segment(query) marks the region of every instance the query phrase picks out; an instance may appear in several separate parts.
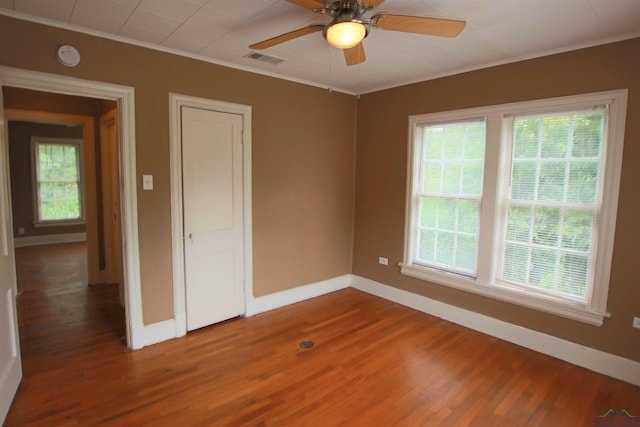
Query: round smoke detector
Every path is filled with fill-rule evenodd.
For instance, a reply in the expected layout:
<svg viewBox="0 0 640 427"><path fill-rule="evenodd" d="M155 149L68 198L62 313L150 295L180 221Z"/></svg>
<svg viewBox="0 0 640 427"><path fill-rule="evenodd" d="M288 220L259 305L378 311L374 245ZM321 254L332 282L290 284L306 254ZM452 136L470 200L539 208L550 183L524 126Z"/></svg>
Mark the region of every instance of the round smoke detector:
<svg viewBox="0 0 640 427"><path fill-rule="evenodd" d="M70 45L63 45L58 47L57 54L57 58L60 63L65 66L69 67L73 67L77 66L80 62L81 58L79 51L74 47Z"/></svg>

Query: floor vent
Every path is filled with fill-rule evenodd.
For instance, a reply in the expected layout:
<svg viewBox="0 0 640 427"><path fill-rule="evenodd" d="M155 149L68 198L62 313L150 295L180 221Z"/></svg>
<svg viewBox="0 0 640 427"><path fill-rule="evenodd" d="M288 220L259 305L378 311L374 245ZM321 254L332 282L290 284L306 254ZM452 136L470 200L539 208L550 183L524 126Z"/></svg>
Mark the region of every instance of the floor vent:
<svg viewBox="0 0 640 427"><path fill-rule="evenodd" d="M268 63L276 65L286 61L286 59L276 57L268 55L253 51L252 51L243 56L246 58L254 60Z"/></svg>

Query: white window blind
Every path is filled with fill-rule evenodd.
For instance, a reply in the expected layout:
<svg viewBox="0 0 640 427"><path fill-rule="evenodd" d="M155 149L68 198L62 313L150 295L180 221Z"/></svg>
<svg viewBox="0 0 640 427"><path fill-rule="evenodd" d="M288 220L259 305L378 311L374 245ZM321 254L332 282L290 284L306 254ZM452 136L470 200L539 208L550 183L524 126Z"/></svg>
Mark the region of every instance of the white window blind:
<svg viewBox="0 0 640 427"><path fill-rule="evenodd" d="M518 115L510 119L513 131L509 142L511 147L509 183L504 205L504 227L500 256L499 280L586 302L593 280L594 241L597 236L597 219L601 203L602 177L605 119L605 108L540 115Z"/></svg>
<svg viewBox="0 0 640 427"><path fill-rule="evenodd" d="M36 183L37 218L39 222L82 219L81 184L81 176L80 145L76 143L46 143L34 141L34 163Z"/></svg>
<svg viewBox="0 0 640 427"><path fill-rule="evenodd" d="M419 189L416 196L419 214L419 237L416 241L415 263L472 276L476 274L477 264L479 211L482 192L485 143L485 121L467 122L427 125L422 128L420 179Z"/></svg>

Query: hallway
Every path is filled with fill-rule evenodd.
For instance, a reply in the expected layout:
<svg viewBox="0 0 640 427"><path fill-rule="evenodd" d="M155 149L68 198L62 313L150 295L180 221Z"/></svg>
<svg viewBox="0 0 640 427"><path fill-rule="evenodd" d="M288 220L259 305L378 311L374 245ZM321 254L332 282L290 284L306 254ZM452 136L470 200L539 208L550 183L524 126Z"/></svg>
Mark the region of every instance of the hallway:
<svg viewBox="0 0 640 427"><path fill-rule="evenodd" d="M87 286L86 243L64 244L16 248L16 269L18 285L17 304L24 378L21 389L29 389L30 383L49 375L57 369L67 369L71 375L75 368L73 360L87 353L88 348L94 349L102 343L118 352L123 352L123 345L120 340L124 335L124 311L118 302L118 284Z"/></svg>

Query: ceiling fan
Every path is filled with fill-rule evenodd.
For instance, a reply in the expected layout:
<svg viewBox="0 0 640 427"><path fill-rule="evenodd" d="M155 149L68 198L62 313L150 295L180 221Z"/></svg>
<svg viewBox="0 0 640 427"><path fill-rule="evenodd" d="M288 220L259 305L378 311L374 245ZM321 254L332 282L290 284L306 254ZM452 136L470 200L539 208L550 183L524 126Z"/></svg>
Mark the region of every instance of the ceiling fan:
<svg viewBox="0 0 640 427"><path fill-rule="evenodd" d="M250 49L261 50L313 33L322 31L324 38L332 45L343 50L347 66L355 65L365 62L366 58L362 41L368 35L370 28L453 38L460 34L466 25L466 21L439 18L381 13L375 14L369 18L362 17L366 12L382 4L385 0L286 0L292 3L317 13L324 14L332 17L332 21L327 25L318 24L312 25L279 35L249 46Z"/></svg>

